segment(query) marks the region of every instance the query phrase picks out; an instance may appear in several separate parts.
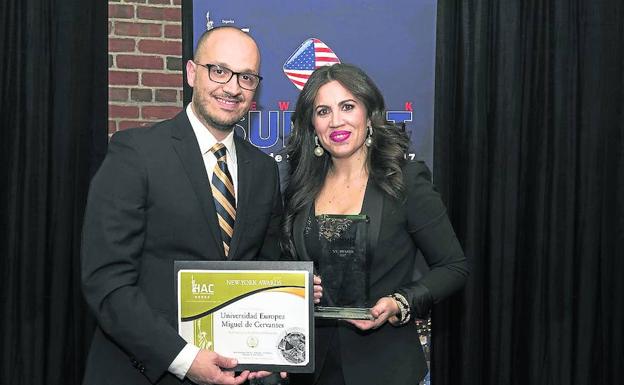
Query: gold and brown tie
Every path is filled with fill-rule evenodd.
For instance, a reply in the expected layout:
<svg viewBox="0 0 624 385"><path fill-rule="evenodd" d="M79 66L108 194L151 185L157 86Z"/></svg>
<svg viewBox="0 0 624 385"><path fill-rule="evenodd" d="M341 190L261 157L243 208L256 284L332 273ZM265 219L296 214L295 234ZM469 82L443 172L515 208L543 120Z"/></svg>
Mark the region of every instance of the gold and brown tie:
<svg viewBox="0 0 624 385"><path fill-rule="evenodd" d="M229 253L229 248L233 233L234 224L236 215L236 206L233 181L228 169L226 159L226 147L221 143L216 143L210 150L218 160L213 172L211 183L212 193L214 198L218 221L220 226L225 255L227 257Z"/></svg>

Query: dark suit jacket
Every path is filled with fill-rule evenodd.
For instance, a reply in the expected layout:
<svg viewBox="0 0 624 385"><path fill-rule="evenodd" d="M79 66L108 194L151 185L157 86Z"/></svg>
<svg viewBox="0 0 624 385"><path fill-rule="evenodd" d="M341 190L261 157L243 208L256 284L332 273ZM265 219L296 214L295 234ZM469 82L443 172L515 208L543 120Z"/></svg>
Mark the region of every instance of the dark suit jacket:
<svg viewBox="0 0 624 385"><path fill-rule="evenodd" d="M99 323L88 358L84 385L180 384L179 379L167 372L168 367L186 343L177 332L173 261L178 260L225 260L210 184L198 144L185 111L172 119L148 128L131 129L116 133L111 139L107 156L91 184L84 222L82 250L82 281L85 296ZM282 206L276 162L241 138L235 137L238 172L237 214L229 257L234 260L279 259L278 235Z"/></svg>
<svg viewBox="0 0 624 385"><path fill-rule="evenodd" d="M400 202L387 196L370 179L366 189L362 212L370 217L368 236L371 249L370 294L373 302L386 295L396 292L404 294L415 310L425 295L437 302L463 286L468 272L465 257L446 214L445 207L430 181L430 174L423 162L408 162L403 171L407 191L405 202ZM426 373L426 363L414 322L396 328L387 323L376 330L362 332L344 322L334 323L316 323L316 377L322 369L331 338L339 338L340 352L343 374L347 384L371 385L388 384L396 385L407 384L415 385ZM304 226L312 205L308 205L296 215L293 225L294 242L299 259L310 260L305 247ZM419 248L424 256L429 271L421 271L417 262ZM314 379L309 377L305 379L296 378L293 384L310 383Z"/></svg>

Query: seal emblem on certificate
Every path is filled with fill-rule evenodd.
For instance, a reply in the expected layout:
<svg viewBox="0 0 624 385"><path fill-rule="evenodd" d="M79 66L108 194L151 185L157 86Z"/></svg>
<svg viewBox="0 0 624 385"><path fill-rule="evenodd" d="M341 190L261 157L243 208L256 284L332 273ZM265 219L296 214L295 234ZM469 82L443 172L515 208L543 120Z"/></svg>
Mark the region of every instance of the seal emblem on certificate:
<svg viewBox="0 0 624 385"><path fill-rule="evenodd" d="M240 364L234 370L259 370L297 372L314 372L314 328L312 284L313 262L210 261L175 261L175 265L179 333L186 341L202 348L215 351L223 355L236 358Z"/></svg>

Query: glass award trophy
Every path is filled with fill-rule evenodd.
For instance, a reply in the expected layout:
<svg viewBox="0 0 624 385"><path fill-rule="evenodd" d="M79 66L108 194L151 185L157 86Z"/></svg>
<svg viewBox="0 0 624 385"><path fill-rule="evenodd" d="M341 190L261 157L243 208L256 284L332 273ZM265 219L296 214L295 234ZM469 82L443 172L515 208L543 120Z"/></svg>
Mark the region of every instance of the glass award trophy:
<svg viewBox="0 0 624 385"><path fill-rule="evenodd" d="M369 285L369 263L367 255L367 245L368 215L329 215L325 214L316 216L318 224L321 251L320 256L315 263L316 273L322 278L323 294L320 305L315 307L315 317L330 319L372 319L369 310L370 305L368 289Z"/></svg>

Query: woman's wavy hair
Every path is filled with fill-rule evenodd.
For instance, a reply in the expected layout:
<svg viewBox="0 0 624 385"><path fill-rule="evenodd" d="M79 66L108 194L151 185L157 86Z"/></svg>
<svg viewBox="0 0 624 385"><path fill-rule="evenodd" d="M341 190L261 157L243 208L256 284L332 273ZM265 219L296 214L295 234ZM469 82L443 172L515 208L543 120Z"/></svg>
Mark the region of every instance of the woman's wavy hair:
<svg viewBox="0 0 624 385"><path fill-rule="evenodd" d="M299 95L292 119L292 128L288 143L285 149L289 165L286 190L284 194L285 202L285 212L282 224L281 246L284 253L291 258L295 257L293 238L293 223L296 213L315 199L324 183L324 179L331 165L331 158L327 151L320 157L314 156L315 140L315 131L312 121L314 109L314 101L320 87L332 81L337 81L364 104L373 129L372 144L368 149L366 166L369 174L369 180L376 184L385 194L398 200L404 199L404 185L402 171L410 139L402 127L387 121L384 98L372 79L356 66L348 64L336 64L331 66L324 66L314 71Z"/></svg>

